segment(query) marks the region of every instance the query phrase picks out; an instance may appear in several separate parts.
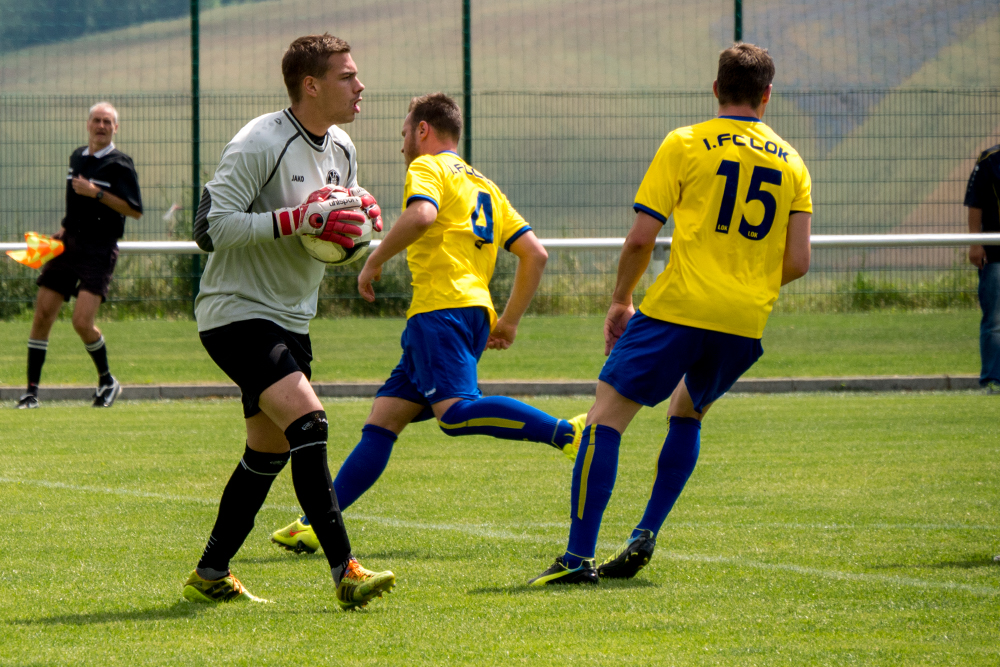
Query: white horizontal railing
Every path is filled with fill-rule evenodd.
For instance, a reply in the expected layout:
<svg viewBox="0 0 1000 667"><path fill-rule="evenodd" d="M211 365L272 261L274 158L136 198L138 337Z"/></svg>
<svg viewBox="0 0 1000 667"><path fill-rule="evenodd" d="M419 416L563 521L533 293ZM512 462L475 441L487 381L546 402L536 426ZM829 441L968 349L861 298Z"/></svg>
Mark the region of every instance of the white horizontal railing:
<svg viewBox="0 0 1000 667"><path fill-rule="evenodd" d="M877 247L959 247L973 245L1000 245L1000 234L877 234L873 235L812 235L810 244L815 248ZM123 241L118 243L120 251L125 254L206 254L192 241ZM557 238L539 239L546 249L620 249L626 240L622 237L603 238ZM26 249L26 243L0 243L0 252ZM669 248L672 241L671 237L657 238L657 245ZM379 240L372 240L372 247L379 245Z"/></svg>

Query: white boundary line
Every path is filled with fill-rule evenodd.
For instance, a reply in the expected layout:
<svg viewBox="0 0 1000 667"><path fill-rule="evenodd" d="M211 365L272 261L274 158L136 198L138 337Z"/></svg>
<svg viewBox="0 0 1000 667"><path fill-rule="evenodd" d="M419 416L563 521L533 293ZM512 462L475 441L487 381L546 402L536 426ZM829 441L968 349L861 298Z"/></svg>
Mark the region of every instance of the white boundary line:
<svg viewBox="0 0 1000 667"><path fill-rule="evenodd" d="M909 577L846 572L786 564L767 563L739 558L670 552L661 552L665 558L687 562L712 563L771 571L788 572L809 577L846 581L867 582L898 586L957 591L987 596L1000 595L1000 588L944 581L931 581ZM485 526L420 522L368 515L351 514L348 518L357 521L378 523L387 526L415 530L449 532L456 532L472 536L532 543L556 545L558 541L545 537L489 528ZM20 484L38 487L88 493L97 493L174 502L184 502L210 506L216 506L219 501L192 497L124 489L75 485L58 482L0 477L0 484ZM300 507L265 504L262 509L293 513L299 513ZM598 546L609 551L619 545L601 542ZM787 524L795 527L806 527L810 524ZM684 526L696 527L700 524L689 523ZM782 526L786 524L767 524L771 526ZM929 529L942 529L939 525ZM995 528L981 527L986 531ZM838 528L844 525L830 524ZM555 524L537 524L550 526Z"/></svg>

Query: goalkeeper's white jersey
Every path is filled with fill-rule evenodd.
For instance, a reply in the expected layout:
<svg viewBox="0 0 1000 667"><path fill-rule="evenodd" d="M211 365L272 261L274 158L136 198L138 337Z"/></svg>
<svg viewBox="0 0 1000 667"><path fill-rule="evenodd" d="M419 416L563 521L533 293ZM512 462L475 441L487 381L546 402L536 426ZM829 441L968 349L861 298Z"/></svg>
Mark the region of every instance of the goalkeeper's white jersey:
<svg viewBox="0 0 1000 667"><path fill-rule="evenodd" d="M348 134L333 125L319 144L314 142L289 109L260 116L243 127L224 149L213 179L205 186L194 224L194 237L200 248L210 252L194 310L200 332L238 321L259 318L269 320L295 333L308 333L310 320L315 316L319 286L326 266L306 253L298 236L276 238L271 211L303 204L311 193L327 185L351 187L357 184L356 150Z"/></svg>

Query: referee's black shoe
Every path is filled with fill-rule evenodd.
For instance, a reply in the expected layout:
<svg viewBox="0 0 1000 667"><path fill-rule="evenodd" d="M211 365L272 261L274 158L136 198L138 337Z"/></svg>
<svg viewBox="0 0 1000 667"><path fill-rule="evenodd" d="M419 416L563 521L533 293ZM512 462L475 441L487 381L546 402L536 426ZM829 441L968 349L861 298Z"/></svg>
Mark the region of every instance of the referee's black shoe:
<svg viewBox="0 0 1000 667"><path fill-rule="evenodd" d="M119 382L112 376L109 383L101 383L95 393L92 405L99 408L108 408L112 406L117 398L122 393L122 388Z"/></svg>
<svg viewBox="0 0 1000 667"><path fill-rule="evenodd" d="M629 539L610 557L597 568L598 575L603 578L632 578L648 563L652 556L655 548L655 538L651 530L643 530L638 536Z"/></svg>
<svg viewBox="0 0 1000 667"><path fill-rule="evenodd" d="M20 397L17 405L17 409L34 409L39 407L39 402L36 394L26 393Z"/></svg>

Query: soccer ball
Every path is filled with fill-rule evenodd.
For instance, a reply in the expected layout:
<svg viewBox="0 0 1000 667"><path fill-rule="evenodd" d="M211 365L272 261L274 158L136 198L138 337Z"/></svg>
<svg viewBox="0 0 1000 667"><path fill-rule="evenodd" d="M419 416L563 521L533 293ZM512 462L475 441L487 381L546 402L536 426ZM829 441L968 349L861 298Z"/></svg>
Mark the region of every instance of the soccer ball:
<svg viewBox="0 0 1000 667"><path fill-rule="evenodd" d="M331 241L322 240L315 236L304 235L299 237L306 252L315 259L330 265L346 265L357 261L363 258L368 254L372 237L372 227L371 220L367 220L361 225L362 235L355 239L354 247L349 249Z"/></svg>

